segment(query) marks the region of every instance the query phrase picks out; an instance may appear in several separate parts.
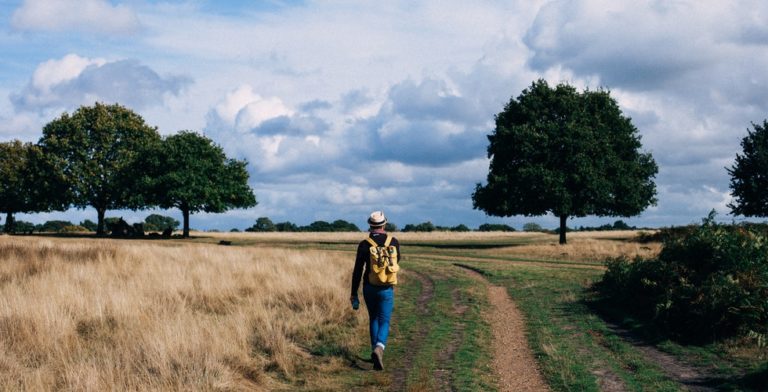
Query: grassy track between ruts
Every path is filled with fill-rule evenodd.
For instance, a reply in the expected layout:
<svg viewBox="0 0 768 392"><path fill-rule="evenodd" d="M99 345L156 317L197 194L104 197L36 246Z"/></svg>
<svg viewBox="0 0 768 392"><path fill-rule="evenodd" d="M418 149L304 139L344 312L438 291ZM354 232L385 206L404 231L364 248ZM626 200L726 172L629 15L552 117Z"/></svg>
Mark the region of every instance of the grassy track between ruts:
<svg viewBox="0 0 768 392"><path fill-rule="evenodd" d="M344 378L345 387L352 390L382 390L413 391L446 390L473 391L493 391L495 387L491 375L489 347L490 331L487 324L482 320L481 311L486 305L485 290L459 270L418 258L408 258L406 263L408 270L401 279L401 284L397 287L393 323L385 356L385 365L387 369L383 374L367 370L372 366L360 360L359 369ZM367 338L360 346L357 357L367 359L371 353ZM428 283L430 292L428 296L424 296Z"/></svg>

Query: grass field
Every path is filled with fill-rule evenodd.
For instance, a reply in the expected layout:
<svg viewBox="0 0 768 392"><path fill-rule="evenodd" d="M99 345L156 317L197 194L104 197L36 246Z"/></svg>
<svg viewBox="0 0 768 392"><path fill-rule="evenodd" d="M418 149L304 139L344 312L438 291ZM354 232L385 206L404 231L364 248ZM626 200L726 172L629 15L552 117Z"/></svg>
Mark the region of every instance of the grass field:
<svg viewBox="0 0 768 392"><path fill-rule="evenodd" d="M685 347L663 339L653 340L650 352L625 332L628 324L606 322L591 304L589 286L602 275L604 259L621 255L651 256L660 245L631 242L634 232L573 234L566 246L556 245L556 236L526 233L397 233L405 256L384 372L370 371L365 308L355 313L348 304L349 284L355 246L364 233L198 233L190 240L120 240L34 236L0 236L0 386L5 390L464 390L486 391L499 388L491 364L492 333L482 314L489 309L485 283L470 276L465 266L481 272L491 283L503 286L524 313L529 341L551 390L681 390L692 386L726 390L760 390L750 380L766 364L766 349L743 341L703 347ZM693 381L675 373L674 368L699 372ZM217 245L220 240L232 241L232 246Z"/></svg>

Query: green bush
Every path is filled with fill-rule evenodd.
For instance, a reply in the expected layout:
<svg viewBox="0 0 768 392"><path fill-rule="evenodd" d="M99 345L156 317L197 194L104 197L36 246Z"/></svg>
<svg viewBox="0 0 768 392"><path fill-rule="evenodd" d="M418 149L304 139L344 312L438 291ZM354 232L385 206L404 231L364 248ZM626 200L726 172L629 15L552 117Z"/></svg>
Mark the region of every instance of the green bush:
<svg viewBox="0 0 768 392"><path fill-rule="evenodd" d="M76 225L67 225L58 230L59 233L76 233L87 232L90 230L89 229L82 226Z"/></svg>
<svg viewBox="0 0 768 392"><path fill-rule="evenodd" d="M157 214L151 214L145 218L143 225L144 230L149 231L162 231L170 228L173 230L177 229L181 223L179 221L171 217Z"/></svg>
<svg viewBox="0 0 768 392"><path fill-rule="evenodd" d="M615 259L608 262L608 268L601 281L595 286L601 299L619 306L643 319L651 320L663 330L683 341L712 341L734 336L744 336L751 332L765 335L768 331L768 237L764 231L747 226L722 225L715 223L713 212L701 225L680 236L669 236L664 239L662 251L656 259L644 260Z"/></svg>
<svg viewBox="0 0 768 392"><path fill-rule="evenodd" d="M523 231L528 232L540 232L544 230L540 225L534 222L528 222L523 225Z"/></svg>
<svg viewBox="0 0 768 392"><path fill-rule="evenodd" d="M74 226L73 222L68 221L58 220L50 220L52 221L47 221L42 225L41 232L46 232L57 233L62 231L65 227L70 226Z"/></svg>
<svg viewBox="0 0 768 392"><path fill-rule="evenodd" d="M478 227L478 231L484 232L495 231L514 231L516 230L512 227L508 225L504 224L496 224L484 223L486 224L482 224Z"/></svg>

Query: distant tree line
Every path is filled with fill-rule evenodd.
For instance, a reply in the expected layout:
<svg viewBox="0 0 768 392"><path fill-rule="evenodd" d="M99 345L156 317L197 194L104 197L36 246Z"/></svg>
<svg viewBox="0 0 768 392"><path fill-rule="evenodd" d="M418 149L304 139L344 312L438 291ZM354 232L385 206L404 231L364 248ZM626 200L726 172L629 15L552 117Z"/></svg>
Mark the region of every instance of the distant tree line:
<svg viewBox="0 0 768 392"><path fill-rule="evenodd" d="M342 220L336 220L330 223L325 221L316 221L306 226L299 226L291 222L285 222L273 223L271 219L267 217L260 217L253 226L245 229L246 232L359 232L360 230L355 224Z"/></svg>
<svg viewBox="0 0 768 392"><path fill-rule="evenodd" d="M343 220L336 220L332 222L317 221L305 226L300 226L290 221L275 223L268 217L259 217L254 225L245 229L246 232L354 232L361 231L357 225ZM414 224L406 224L400 231L394 223L387 223L386 231L393 232L397 231L406 232L468 232L472 231L487 232L493 231L514 232L515 228L505 224L495 224L487 223L479 225L478 229L473 229L464 224L459 224L455 226L445 226L435 225L430 221ZM621 220L617 220L612 224L606 224L594 227L581 226L576 229L567 228L570 231L596 231L619 230L636 230L636 226L630 226ZM530 222L523 225L523 231L532 232L558 233L558 228L551 230L545 229L536 223ZM231 229L232 233L240 230Z"/></svg>
<svg viewBox="0 0 768 392"><path fill-rule="evenodd" d="M32 233L36 232L43 233L65 233L88 232L95 232L98 226L96 222L86 219L77 224L70 221L62 220L51 220L41 224L35 224L24 221L14 221L15 232L20 233ZM179 227L180 222L174 218L157 214L151 214L142 222L135 224L140 226L142 231L156 231L175 230ZM104 219L106 229L110 231L115 227L122 218L114 217L107 217ZM1 224L0 229L5 228Z"/></svg>
<svg viewBox="0 0 768 392"><path fill-rule="evenodd" d="M42 136L36 144L13 141L0 143L0 213L6 214L4 232L24 231L13 218L15 214L66 210L72 207L79 208L94 207L97 213L95 232L100 236L106 234L105 211L119 209L178 208L183 214L183 237L189 237L189 215L197 212L220 213L233 208L247 208L257 204L253 191L248 185L247 162L227 158L222 148L206 137L191 131L184 131L162 138L155 127L149 127L138 114L118 104L108 105L97 103L93 106L83 106L70 115L66 112L43 127Z"/></svg>

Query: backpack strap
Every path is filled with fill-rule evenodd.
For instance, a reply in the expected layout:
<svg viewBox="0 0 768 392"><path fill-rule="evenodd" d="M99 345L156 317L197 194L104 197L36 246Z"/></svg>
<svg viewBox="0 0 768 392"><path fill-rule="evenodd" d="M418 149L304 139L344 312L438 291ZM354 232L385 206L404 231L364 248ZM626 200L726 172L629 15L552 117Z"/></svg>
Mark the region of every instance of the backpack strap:
<svg viewBox="0 0 768 392"><path fill-rule="evenodd" d="M383 246L386 247L388 247L390 244L393 237L391 235L387 234L387 236L385 242Z"/></svg>
<svg viewBox="0 0 768 392"><path fill-rule="evenodd" d="M367 236L366 240L370 245L374 247L378 247L379 246L372 238L368 237Z"/></svg>

